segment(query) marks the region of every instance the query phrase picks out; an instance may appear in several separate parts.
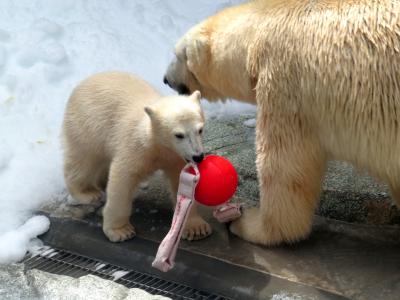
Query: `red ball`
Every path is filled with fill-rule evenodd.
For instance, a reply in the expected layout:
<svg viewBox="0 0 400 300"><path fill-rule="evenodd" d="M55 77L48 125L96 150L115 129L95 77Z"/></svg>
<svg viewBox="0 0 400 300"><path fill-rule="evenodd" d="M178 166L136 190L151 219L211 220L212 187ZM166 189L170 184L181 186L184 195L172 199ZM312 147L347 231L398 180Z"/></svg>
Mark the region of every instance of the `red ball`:
<svg viewBox="0 0 400 300"><path fill-rule="evenodd" d="M195 191L195 199L203 205L212 206L216 206L227 202L234 194L237 188L238 182L238 175L233 165L226 159L220 156L214 155L207 155L201 163L198 164L198 168L200 173L200 179Z"/></svg>

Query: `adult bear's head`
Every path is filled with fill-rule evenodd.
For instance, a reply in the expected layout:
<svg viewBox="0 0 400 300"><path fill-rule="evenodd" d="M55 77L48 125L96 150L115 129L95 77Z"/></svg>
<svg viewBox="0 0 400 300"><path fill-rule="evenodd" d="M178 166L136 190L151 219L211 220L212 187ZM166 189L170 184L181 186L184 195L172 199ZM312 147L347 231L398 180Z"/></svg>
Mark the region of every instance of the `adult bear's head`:
<svg viewBox="0 0 400 300"><path fill-rule="evenodd" d="M249 20L247 14L242 14L246 7L240 6L223 10L218 14L209 18L191 29L179 40L175 47L175 57L170 64L164 77L164 82L180 94L189 94L198 89L207 100L216 100L230 98L251 102L255 102L255 80L249 74L247 66L248 51L251 41L252 27L248 25Z"/></svg>

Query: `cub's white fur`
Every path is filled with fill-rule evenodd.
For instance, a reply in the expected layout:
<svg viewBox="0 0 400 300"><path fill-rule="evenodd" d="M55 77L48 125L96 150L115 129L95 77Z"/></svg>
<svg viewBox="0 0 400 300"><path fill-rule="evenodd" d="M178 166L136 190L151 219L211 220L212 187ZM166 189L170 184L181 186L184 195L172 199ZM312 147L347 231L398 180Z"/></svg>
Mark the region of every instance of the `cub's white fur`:
<svg viewBox="0 0 400 300"><path fill-rule="evenodd" d="M64 173L67 186L71 195L78 203L89 204L99 200L103 192L107 187L107 198L103 213L103 231L111 241L122 241L133 237L135 232L130 220L133 195L139 184L155 171L161 169L169 179L174 200L177 192L180 171L185 164L185 160L190 161L201 156L203 152L202 139L202 130L204 123L204 118L200 103L200 94L198 90L189 96L178 96L162 97L146 82L130 74L119 72L106 72L89 77L76 87L67 104L63 126L64 148ZM211 234L211 227L199 215L194 205L189 217L183 236L188 239L197 239Z"/></svg>

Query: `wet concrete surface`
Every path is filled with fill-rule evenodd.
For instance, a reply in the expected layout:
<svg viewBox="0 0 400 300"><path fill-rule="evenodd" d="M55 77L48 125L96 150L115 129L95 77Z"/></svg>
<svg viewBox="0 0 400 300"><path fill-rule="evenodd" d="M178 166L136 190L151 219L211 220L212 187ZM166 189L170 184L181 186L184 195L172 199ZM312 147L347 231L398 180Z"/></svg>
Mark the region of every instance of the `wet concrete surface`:
<svg viewBox="0 0 400 300"><path fill-rule="evenodd" d="M52 217L52 229L42 237L45 243L57 248L65 249L109 263L140 272L151 274L164 279L177 282L206 292L215 293L233 299L283 299L287 300L302 299L347 299L333 291L275 275L265 268L259 270L251 265L242 264L237 255L243 256L243 250L247 255L252 253L236 244L231 245L218 242L219 248L214 250L215 242L211 238L200 242L193 243L192 246L182 243L178 252L174 268L167 273L163 273L151 267L151 263L156 253L159 243L159 239L155 237L154 232L147 232L143 227L138 236L131 240L121 243L110 243L102 233L101 228L94 223L93 219L88 223L82 221ZM138 218L134 221L138 229L143 226ZM195 252L192 248L197 244Z"/></svg>
<svg viewBox="0 0 400 300"><path fill-rule="evenodd" d="M140 197L136 202L132 223L135 225L138 237L122 243L110 243L104 236L101 229L101 219L96 212L89 213L83 219L66 217L66 206L61 214L53 211L51 229L44 237L44 241L48 244L124 266L159 275L167 275L166 279L179 281L190 280L185 284L198 284L197 288L222 289L227 295L226 286L248 289L242 296L237 290L234 299L269 299L280 292L303 296L298 299L334 299L339 296L351 299L398 299L400 292L400 229L394 226L375 226L360 224L353 224L317 217L310 238L297 244L270 248L262 247L248 243L230 234L225 224L216 223L208 209L203 209L202 213L213 226L214 233L204 240L192 242L181 241L175 269L167 274L162 274L151 267L151 262L155 255L159 243L168 231L172 215L171 206L166 198L148 199L144 201Z"/></svg>
<svg viewBox="0 0 400 300"><path fill-rule="evenodd" d="M322 188L319 207L316 213L319 215L348 222L362 223L382 225L387 224L400 224L400 210L396 207L391 199L387 186L374 178L344 162L330 161ZM205 145L208 152L225 156L235 165L239 175L239 186L236 195L245 199L249 204L254 205L258 202L259 196L255 163L255 129L253 123L248 121L254 119L255 115L239 116L208 120L205 131Z"/></svg>
<svg viewBox="0 0 400 300"><path fill-rule="evenodd" d="M248 243L230 234L225 225L217 223L212 217L209 209L202 207L202 212L213 226L214 232L209 238L194 242L182 241L177 257L177 268L168 275L183 281L186 276L177 276L193 272L199 275L190 278L201 278L198 269L203 273L211 272L210 278L218 278L206 265L213 266L212 262L204 262L205 257L225 263L226 275L217 272L222 283L239 282L249 269L254 276L254 285L244 284L241 289L250 288L242 295L251 295L260 299L268 299L280 293L300 295L302 299L328 299L339 297L354 299L400 299L400 213L391 200L386 186L343 163L331 162L324 183L321 201L310 238L297 244L270 248L262 247ZM119 256L145 250L147 256L142 258L142 268L149 272L158 272L149 266L156 252L157 246L169 229L172 213L168 190L161 176L158 174L151 179L147 189L141 189L137 194L132 221L139 237L123 243L115 244L108 242L102 233L100 226L101 219L95 207L70 207L63 202L47 206L41 209L53 217L53 224L45 239L50 244L91 255L99 254L96 249L103 249L100 259L113 259L122 264L128 262ZM243 124L254 116L250 116L209 120L206 130L206 148L208 152L226 156L233 162L239 174L239 187L234 201L239 201L248 206L257 205L258 195L254 158L254 128ZM234 270L228 266L238 266Z"/></svg>

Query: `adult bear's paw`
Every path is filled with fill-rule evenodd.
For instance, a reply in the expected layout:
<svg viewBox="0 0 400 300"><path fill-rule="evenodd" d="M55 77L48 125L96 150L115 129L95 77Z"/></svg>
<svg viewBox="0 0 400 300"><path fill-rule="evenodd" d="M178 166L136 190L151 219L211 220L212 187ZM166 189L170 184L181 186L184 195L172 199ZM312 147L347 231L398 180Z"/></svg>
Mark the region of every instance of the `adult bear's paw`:
<svg viewBox="0 0 400 300"><path fill-rule="evenodd" d="M270 246L278 244L283 241L283 237L278 229L277 224L270 222L261 215L259 208L254 207L244 210L242 216L230 225L230 231L241 238L250 242L263 245Z"/></svg>

